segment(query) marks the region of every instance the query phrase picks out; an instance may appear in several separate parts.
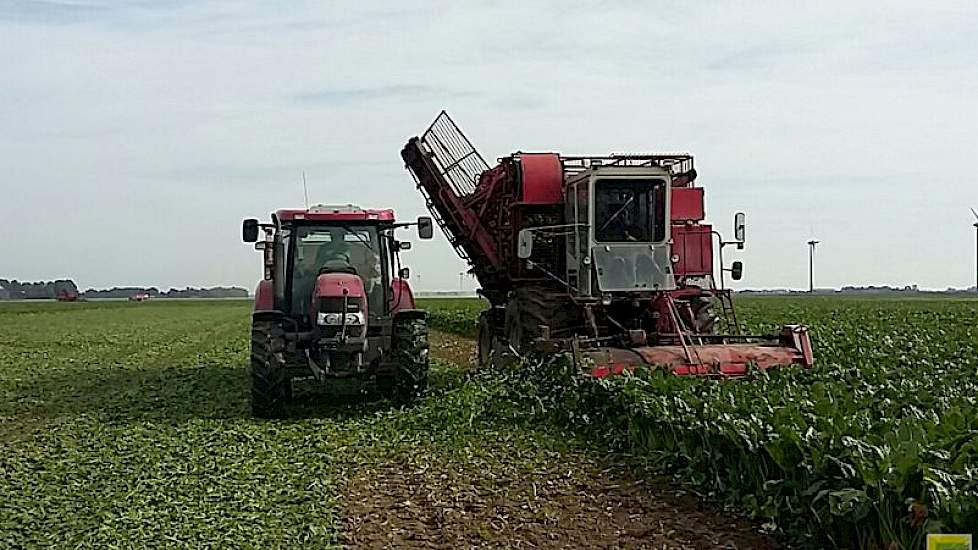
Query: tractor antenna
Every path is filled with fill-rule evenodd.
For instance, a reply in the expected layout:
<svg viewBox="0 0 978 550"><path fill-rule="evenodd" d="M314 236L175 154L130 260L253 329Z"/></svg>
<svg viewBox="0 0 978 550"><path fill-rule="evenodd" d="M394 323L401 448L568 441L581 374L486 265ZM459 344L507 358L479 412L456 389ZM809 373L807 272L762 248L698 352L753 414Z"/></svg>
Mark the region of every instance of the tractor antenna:
<svg viewBox="0 0 978 550"><path fill-rule="evenodd" d="M305 206L308 211L309 205L308 192L307 187L305 171L303 169L302 174L302 180L305 202Z"/></svg>

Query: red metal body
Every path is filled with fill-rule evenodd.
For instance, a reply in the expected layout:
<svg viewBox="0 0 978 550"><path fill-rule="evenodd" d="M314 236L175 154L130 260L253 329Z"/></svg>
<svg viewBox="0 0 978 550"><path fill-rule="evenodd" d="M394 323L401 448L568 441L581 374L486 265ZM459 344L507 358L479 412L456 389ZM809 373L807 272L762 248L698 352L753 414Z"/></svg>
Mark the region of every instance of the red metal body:
<svg viewBox="0 0 978 550"><path fill-rule="evenodd" d="M672 226L673 254L678 257L678 261L674 263L674 273L681 277L701 277L711 275L713 271L713 241L714 237L711 225L688 224L684 223Z"/></svg>
<svg viewBox="0 0 978 550"><path fill-rule="evenodd" d="M257 286L255 294L254 309L255 312L269 312L275 310L274 289L272 280L268 279L262 279Z"/></svg>
<svg viewBox="0 0 978 550"><path fill-rule="evenodd" d="M554 153L544 153L542 154L519 154L521 190L521 202L525 204L554 205L562 203L563 199L563 167L559 155Z"/></svg>
<svg viewBox="0 0 978 550"><path fill-rule="evenodd" d="M61 291L57 293L55 297L57 301L66 302L70 302L79 301L80 297L79 293L76 291Z"/></svg>
<svg viewBox="0 0 978 550"><path fill-rule="evenodd" d="M400 311L416 309L415 299L411 288L407 281L399 278L394 278L391 283L392 295L392 311L396 313Z"/></svg>
<svg viewBox="0 0 978 550"><path fill-rule="evenodd" d="M394 221L394 211L390 209L362 209L352 212L343 210L341 206L331 209L318 209L314 208L306 209L278 209L275 214L279 220L284 221L302 220L321 221Z"/></svg>
<svg viewBox="0 0 978 550"><path fill-rule="evenodd" d="M704 192L703 188L695 187L674 187L672 192L671 215L672 223L675 225L687 222L699 222L705 219L704 206Z"/></svg>

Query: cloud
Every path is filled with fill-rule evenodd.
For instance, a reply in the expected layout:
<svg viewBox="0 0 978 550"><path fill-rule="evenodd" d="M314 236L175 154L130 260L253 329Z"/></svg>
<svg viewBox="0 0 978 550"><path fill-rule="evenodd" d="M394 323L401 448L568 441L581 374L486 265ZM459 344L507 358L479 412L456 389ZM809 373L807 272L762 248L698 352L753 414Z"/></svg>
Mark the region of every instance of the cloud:
<svg viewBox="0 0 978 550"><path fill-rule="evenodd" d="M90 3L47 0L8 0L0 4L0 21L19 23L39 23L58 24L75 23L94 18L108 11L106 6Z"/></svg>
<svg viewBox="0 0 978 550"><path fill-rule="evenodd" d="M307 104L345 104L390 99L458 98L476 95L474 92L450 90L428 86L418 85L400 84L371 87L326 89L296 94L291 97L297 102Z"/></svg>

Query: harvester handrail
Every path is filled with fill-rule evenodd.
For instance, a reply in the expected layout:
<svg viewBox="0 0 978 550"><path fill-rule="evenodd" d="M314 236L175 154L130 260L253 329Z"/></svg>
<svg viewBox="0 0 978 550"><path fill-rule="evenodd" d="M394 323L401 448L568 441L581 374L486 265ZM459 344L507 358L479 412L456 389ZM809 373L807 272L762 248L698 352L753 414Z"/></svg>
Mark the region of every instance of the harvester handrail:
<svg viewBox="0 0 978 550"><path fill-rule="evenodd" d="M675 174L686 173L694 169L693 155L686 153L629 154L613 153L605 156L583 155L561 155L560 159L566 172L574 173L600 166L656 166L664 168Z"/></svg>

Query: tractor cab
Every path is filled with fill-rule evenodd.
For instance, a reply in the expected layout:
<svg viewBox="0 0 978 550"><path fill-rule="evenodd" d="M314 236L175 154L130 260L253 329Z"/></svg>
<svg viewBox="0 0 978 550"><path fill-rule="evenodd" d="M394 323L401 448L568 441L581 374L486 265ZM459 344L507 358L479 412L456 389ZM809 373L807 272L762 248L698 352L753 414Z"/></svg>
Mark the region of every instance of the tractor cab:
<svg viewBox="0 0 978 550"><path fill-rule="evenodd" d="M253 333L265 339L274 337L284 353L270 355L283 363L273 371L288 380L311 377L323 381L336 377L383 378L395 387L397 374L393 348L406 337L398 330L417 332L417 324L424 321L424 314L416 309L413 294L407 281L409 270L400 264L400 252L410 248L410 243L398 240L395 235L398 228L415 224L422 239L432 238L431 218L421 217L415 223L396 222L391 209L364 209L354 205L318 205L305 209L280 209L273 214L270 224L247 218L243 223L243 239L263 252L264 276L257 288L253 318ZM283 397L253 396L257 414L277 414ZM260 374L256 387L265 387L268 368L254 363L252 368ZM268 350L262 347L262 363L269 361Z"/></svg>

